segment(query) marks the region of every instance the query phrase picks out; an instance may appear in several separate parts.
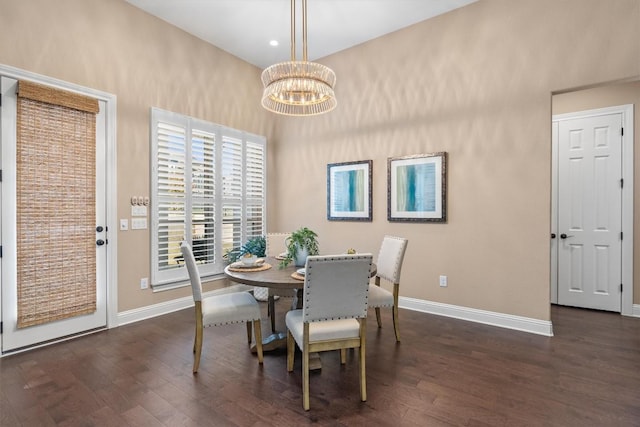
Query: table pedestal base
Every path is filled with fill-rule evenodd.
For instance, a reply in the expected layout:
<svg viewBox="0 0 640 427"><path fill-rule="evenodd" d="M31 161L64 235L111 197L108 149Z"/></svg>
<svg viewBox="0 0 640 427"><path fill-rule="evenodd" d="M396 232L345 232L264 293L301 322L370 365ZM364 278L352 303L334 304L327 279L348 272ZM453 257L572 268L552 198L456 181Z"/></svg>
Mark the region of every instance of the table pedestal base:
<svg viewBox="0 0 640 427"><path fill-rule="evenodd" d="M287 334L280 332L276 332L263 339L263 352L271 351L282 348L286 350L287 344ZM309 354L309 370L318 370L322 368L320 354L316 352ZM251 353L256 353L257 349L255 344L252 344L251 349Z"/></svg>
<svg viewBox="0 0 640 427"><path fill-rule="evenodd" d="M272 351L281 348L286 349L287 343L287 334L282 332L275 332L263 339L262 343L263 347L263 352ZM256 353L257 349L255 344L252 344L251 349L251 353Z"/></svg>

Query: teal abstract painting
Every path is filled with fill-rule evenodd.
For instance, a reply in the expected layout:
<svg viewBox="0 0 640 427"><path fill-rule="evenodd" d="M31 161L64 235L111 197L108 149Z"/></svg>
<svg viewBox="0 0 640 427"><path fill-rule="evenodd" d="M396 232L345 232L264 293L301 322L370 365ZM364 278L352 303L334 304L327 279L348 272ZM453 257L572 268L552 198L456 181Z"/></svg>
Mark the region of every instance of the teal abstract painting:
<svg viewBox="0 0 640 427"><path fill-rule="evenodd" d="M388 221L397 221L446 222L446 152L431 154L415 155L388 159Z"/></svg>
<svg viewBox="0 0 640 427"><path fill-rule="evenodd" d="M330 220L360 220L371 221L371 165L372 161L365 161L363 162L352 162L329 164L327 171L327 218Z"/></svg>

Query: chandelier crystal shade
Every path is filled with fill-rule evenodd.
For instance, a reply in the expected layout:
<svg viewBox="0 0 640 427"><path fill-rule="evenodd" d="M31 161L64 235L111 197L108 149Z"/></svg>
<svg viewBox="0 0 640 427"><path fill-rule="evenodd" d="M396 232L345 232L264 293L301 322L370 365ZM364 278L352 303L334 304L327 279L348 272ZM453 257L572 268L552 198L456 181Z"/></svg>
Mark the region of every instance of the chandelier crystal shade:
<svg viewBox="0 0 640 427"><path fill-rule="evenodd" d="M337 104L333 88L336 81L335 73L329 68L323 65L307 60L307 28L306 24L307 8L307 0L302 0L303 14L303 61L295 61L295 0L291 0L291 61L277 63L265 69L262 74L264 89L262 100L262 106L266 109L275 113L294 116L306 116L322 114L333 110Z"/></svg>

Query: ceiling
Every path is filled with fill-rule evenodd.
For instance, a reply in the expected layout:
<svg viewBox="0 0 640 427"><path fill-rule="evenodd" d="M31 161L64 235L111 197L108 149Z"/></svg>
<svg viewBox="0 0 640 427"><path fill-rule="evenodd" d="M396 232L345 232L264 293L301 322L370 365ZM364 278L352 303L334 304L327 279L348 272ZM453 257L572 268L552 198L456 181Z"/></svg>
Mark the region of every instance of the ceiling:
<svg viewBox="0 0 640 427"><path fill-rule="evenodd" d="M125 0L129 3L260 68L265 68L274 63L290 60L290 0ZM314 61L318 59L471 3L477 0L308 0L308 59ZM296 0L297 18L296 22L297 32L301 34L301 2ZM301 59L302 36L298 34L296 38L297 60ZM277 40L280 44L275 47L269 45L271 40Z"/></svg>

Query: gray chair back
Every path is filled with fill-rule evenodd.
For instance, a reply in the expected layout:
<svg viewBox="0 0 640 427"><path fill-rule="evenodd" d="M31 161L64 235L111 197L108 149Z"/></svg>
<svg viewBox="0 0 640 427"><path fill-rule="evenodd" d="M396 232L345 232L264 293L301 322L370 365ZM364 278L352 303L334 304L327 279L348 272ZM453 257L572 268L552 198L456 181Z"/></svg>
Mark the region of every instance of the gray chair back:
<svg viewBox="0 0 640 427"><path fill-rule="evenodd" d="M190 280L191 284L193 297L194 301L202 301L202 287L200 278L194 255L193 254L191 247L188 243L182 241L180 248L186 265Z"/></svg>
<svg viewBox="0 0 640 427"><path fill-rule="evenodd" d="M408 240L404 238L386 235L383 240L378 256L377 263L377 273L376 275L395 284L399 283L404 256L408 242Z"/></svg>
<svg viewBox="0 0 640 427"><path fill-rule="evenodd" d="M372 254L309 256L306 261L303 303L303 322L367 317L367 301L370 271L372 260Z"/></svg>
<svg viewBox="0 0 640 427"><path fill-rule="evenodd" d="M286 239L291 236L291 233L267 233L265 240L266 240L266 245L265 256L275 257L280 254L287 251L286 244Z"/></svg>

